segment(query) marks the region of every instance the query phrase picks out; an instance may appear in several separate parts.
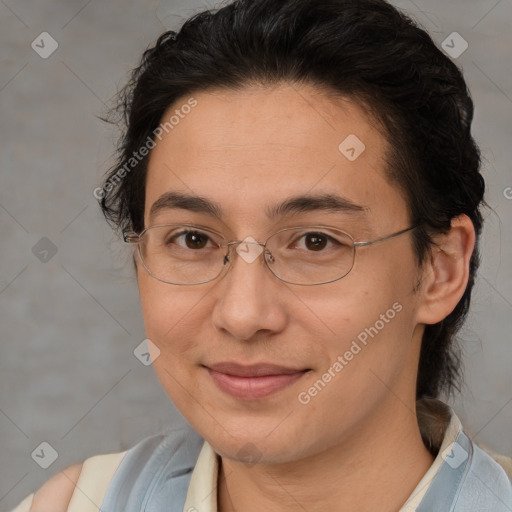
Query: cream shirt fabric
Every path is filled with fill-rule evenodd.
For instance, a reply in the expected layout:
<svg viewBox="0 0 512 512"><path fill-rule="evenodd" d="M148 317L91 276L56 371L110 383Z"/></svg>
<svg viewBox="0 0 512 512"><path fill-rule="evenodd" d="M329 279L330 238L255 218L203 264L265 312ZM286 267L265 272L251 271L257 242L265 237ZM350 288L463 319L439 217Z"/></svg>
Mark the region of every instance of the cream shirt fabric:
<svg viewBox="0 0 512 512"><path fill-rule="evenodd" d="M85 461L74 493L68 508L68 512L100 512L100 508L112 478L126 452L96 456ZM219 466L219 457L205 440L191 476L183 512L218 512L217 505L217 486ZM433 479L443 462L443 456L450 448L451 444L455 442L458 432L461 428L461 424L456 415L452 413L438 453L432 465L423 477L399 512L414 512L426 493ZM34 494L33 493L10 512L30 512ZM504 465L505 460L510 465L510 460L504 457L497 461ZM509 476L512 480L512 475L509 470Z"/></svg>
<svg viewBox="0 0 512 512"><path fill-rule="evenodd" d="M111 479L127 451L124 452L95 456L84 461L80 475L70 502L68 506L67 512L99 512L105 494L110 484ZM30 512L35 492L32 493L15 508L10 512Z"/></svg>
<svg viewBox="0 0 512 512"><path fill-rule="evenodd" d="M217 486L219 465L217 455L209 444L205 441L192 474L184 507L182 512L218 512L217 505ZM458 432L462 426L457 416L453 413L439 452L432 465L416 487L407 501L398 512L414 512L419 505L427 491L435 475L443 463L443 454L456 439Z"/></svg>

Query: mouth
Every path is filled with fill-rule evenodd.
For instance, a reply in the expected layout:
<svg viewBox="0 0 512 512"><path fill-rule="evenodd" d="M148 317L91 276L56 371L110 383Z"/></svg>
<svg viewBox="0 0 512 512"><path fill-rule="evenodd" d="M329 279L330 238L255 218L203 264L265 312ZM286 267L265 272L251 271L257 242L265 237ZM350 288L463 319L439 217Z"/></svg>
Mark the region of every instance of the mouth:
<svg viewBox="0 0 512 512"><path fill-rule="evenodd" d="M205 367L218 388L225 393L235 398L245 400L258 400L269 396L289 386L304 376L311 369L300 369L292 368L270 364L260 364L248 366L240 365L236 363L221 363Z"/></svg>

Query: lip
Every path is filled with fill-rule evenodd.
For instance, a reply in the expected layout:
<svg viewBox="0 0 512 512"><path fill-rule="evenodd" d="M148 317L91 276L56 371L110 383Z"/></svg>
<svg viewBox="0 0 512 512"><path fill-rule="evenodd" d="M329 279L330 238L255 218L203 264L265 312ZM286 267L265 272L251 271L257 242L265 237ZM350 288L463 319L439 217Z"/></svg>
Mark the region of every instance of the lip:
<svg viewBox="0 0 512 512"><path fill-rule="evenodd" d="M302 377L310 369L298 369L279 366L272 364L259 364L247 366L227 362L208 366L205 366L213 380L220 390L238 399L249 400L256 400L264 398L283 389Z"/></svg>

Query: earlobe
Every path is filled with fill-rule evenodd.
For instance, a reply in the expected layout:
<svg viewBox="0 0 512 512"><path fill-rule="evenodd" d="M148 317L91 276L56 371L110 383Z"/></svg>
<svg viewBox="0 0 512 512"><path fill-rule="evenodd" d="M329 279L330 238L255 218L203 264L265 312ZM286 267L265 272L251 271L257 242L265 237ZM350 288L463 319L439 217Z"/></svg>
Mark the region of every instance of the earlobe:
<svg viewBox="0 0 512 512"><path fill-rule="evenodd" d="M425 324L434 324L439 322L451 313L465 292L469 277L469 263L474 250L476 237L473 224L467 215L460 215L452 220L450 231L435 238L436 246L433 247L429 263L425 265L422 280L423 284L421 292L423 296L418 311L418 322Z"/></svg>

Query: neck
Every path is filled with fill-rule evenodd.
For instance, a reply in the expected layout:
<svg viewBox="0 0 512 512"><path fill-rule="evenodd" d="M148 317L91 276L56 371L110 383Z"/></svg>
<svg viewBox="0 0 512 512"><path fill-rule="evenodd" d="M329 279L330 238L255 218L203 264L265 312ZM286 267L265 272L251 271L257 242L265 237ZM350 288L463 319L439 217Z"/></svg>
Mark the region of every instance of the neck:
<svg viewBox="0 0 512 512"><path fill-rule="evenodd" d="M424 446L416 419L414 405L409 409L395 397L391 397L389 403L382 406L364 426L341 443L311 457L282 464L257 464L251 467L234 460L222 459L219 470L218 504L220 512L259 512L263 510L274 512L329 510L343 512L374 512L377 504L380 512L396 512L405 502L433 462L433 457Z"/></svg>

